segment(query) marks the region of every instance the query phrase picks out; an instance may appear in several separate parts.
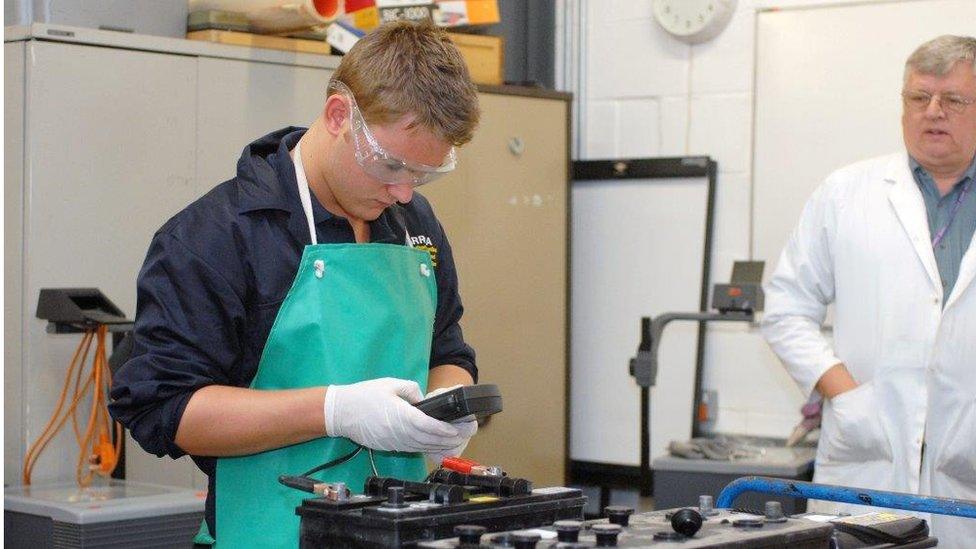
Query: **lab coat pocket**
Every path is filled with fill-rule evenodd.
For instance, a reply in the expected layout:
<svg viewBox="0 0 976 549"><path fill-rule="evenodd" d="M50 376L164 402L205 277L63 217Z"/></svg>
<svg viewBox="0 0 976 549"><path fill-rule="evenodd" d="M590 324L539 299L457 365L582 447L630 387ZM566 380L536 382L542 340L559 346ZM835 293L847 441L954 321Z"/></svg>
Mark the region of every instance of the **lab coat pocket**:
<svg viewBox="0 0 976 549"><path fill-rule="evenodd" d="M823 418L820 455L829 462L847 463L883 460L892 461L891 446L882 421L874 386L870 381L826 401Z"/></svg>
<svg viewBox="0 0 976 549"><path fill-rule="evenodd" d="M965 406L953 425L948 431L948 440L936 466L936 470L952 478L970 485L976 485L976 398Z"/></svg>

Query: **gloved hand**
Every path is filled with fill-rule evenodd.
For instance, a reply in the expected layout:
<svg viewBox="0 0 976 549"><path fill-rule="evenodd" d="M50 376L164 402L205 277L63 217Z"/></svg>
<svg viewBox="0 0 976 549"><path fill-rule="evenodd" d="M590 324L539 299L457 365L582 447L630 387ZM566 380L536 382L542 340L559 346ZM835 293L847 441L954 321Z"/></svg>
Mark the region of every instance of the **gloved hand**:
<svg viewBox="0 0 976 549"><path fill-rule="evenodd" d="M471 437L475 435L478 428L478 424L475 416L470 415L454 421L450 424L454 426L458 429L463 439L460 444L446 450L438 451L431 451L426 453L428 460L433 463L436 468L440 466L444 458L454 456L460 456L465 449ZM425 399L451 390L461 386L459 384L451 387L438 388L426 394L423 399Z"/></svg>
<svg viewBox="0 0 976 549"><path fill-rule="evenodd" d="M345 437L365 447L377 450L407 452L432 452L449 450L465 443L470 435L453 425L430 417L411 405L423 397L417 382L393 378L382 378L346 385L333 385L328 387L324 403L325 423L328 436Z"/></svg>

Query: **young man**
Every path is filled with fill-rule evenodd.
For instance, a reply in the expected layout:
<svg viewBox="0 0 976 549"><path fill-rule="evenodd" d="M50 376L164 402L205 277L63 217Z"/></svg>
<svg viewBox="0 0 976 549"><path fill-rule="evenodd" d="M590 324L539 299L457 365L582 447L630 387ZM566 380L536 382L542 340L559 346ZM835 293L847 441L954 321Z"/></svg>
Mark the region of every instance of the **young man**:
<svg viewBox="0 0 976 549"><path fill-rule="evenodd" d="M313 475L325 482L343 482L357 491L374 466L381 475L421 480L426 473L424 459L459 454L478 427L474 421L449 424L432 419L410 406L427 392L477 381L473 350L464 342L459 324L462 310L450 245L428 202L413 189L454 169L455 147L470 141L479 116L476 91L460 54L443 33L429 25L401 22L384 26L365 37L346 55L330 81L323 111L307 130L289 127L261 138L244 149L235 178L220 185L167 222L155 236L139 278L134 354L115 376L110 409L147 451L176 458L188 453L210 478L205 525L197 542L220 541L221 546L296 546L299 527L295 508L307 494L278 484L278 475L299 475L321 464L354 454L353 458Z"/></svg>
<svg viewBox="0 0 976 549"><path fill-rule="evenodd" d="M906 151L857 163L833 173L811 198L768 286L763 334L805 393L820 393L824 400L822 432L817 452L815 480L823 483L976 500L976 241L976 37L942 36L920 46L907 60L904 79L902 125ZM933 515L930 524L942 547L971 547L976 537L976 521ZM819 331L829 303L836 305L832 346ZM853 509L833 505L833 511Z"/></svg>

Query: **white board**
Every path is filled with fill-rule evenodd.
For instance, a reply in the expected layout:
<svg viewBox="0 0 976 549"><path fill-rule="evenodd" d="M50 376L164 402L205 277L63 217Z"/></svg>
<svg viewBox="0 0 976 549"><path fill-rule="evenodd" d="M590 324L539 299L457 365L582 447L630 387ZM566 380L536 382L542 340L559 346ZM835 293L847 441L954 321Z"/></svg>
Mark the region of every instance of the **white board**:
<svg viewBox="0 0 976 549"><path fill-rule="evenodd" d="M855 161L904 149L900 125L902 77L905 60L921 43L943 34L976 35L976 0L929 0L817 7L762 12L758 15L755 100L754 199L752 240L755 259L768 261L768 277L810 194L831 171Z"/></svg>
<svg viewBox="0 0 976 549"><path fill-rule="evenodd" d="M570 456L572 460L636 466L640 461L640 389L628 372L629 359L635 356L640 337L640 318L670 312L699 311L708 187L707 177L690 179L645 179L574 181L572 195L572 232L571 415ZM697 322L674 322L666 329L660 349L657 383L651 390L651 459L664 453L669 440L690 437L697 339Z"/></svg>

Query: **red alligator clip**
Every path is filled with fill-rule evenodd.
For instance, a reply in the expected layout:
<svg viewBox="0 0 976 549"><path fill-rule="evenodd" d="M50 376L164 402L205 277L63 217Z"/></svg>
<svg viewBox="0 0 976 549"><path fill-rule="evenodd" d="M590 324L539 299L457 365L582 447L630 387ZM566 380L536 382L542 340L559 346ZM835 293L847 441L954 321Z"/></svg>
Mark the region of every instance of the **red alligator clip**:
<svg viewBox="0 0 976 549"><path fill-rule="evenodd" d="M442 464L443 468L452 470L464 474L471 474L473 469L481 466L478 462L468 459L455 456L453 457L447 457L443 459Z"/></svg>
<svg viewBox="0 0 976 549"><path fill-rule="evenodd" d="M497 466L486 466L469 459L454 456L442 459L442 467L462 474L482 476L505 476L504 470Z"/></svg>

